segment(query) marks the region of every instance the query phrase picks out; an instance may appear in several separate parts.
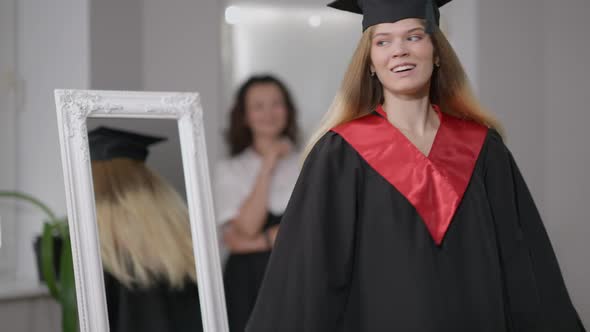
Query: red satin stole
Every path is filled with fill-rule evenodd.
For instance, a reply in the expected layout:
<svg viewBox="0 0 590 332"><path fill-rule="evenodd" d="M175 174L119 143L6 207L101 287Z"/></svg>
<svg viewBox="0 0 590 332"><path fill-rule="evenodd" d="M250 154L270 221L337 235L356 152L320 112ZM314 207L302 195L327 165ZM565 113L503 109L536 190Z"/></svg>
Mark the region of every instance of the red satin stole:
<svg viewBox="0 0 590 332"><path fill-rule="evenodd" d="M406 136L388 121L386 115L380 105L376 110L381 116L373 114L348 122L332 129L344 139L361 155L364 160L402 194L415 208L422 219L436 244L441 244L466 190L488 131L487 127L473 122L457 118L440 111L438 107L434 106L440 118L440 125L428 156L424 155Z"/></svg>

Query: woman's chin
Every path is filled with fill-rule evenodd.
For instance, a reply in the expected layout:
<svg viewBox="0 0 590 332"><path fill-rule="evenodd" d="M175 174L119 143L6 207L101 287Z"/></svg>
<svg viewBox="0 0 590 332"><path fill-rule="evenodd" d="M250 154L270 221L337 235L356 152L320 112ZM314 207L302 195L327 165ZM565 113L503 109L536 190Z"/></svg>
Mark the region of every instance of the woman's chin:
<svg viewBox="0 0 590 332"><path fill-rule="evenodd" d="M408 82L408 84L397 84L394 86L384 86L384 89L390 94L395 96L412 98L419 97L426 95L428 95L429 88L429 84L419 84Z"/></svg>
<svg viewBox="0 0 590 332"><path fill-rule="evenodd" d="M277 130L273 128L274 129L261 129L256 132L255 136L268 139L279 139L281 136L282 130Z"/></svg>

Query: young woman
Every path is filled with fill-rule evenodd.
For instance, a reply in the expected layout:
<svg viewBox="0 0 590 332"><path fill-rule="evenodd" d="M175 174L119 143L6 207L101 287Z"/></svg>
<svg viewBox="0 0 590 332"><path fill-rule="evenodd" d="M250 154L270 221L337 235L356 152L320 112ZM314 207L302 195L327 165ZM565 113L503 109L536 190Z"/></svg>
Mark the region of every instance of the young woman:
<svg viewBox="0 0 590 332"><path fill-rule="evenodd" d="M254 76L247 80L238 91L232 111L229 131L227 136L231 154L231 159L222 161L216 171L215 187L217 218L220 223L225 245L230 252L224 271L224 280L229 323L231 332L243 332L257 296L282 215L285 209L300 170L299 157L294 148L297 141L296 110L289 92L282 82L271 76Z"/></svg>
<svg viewBox="0 0 590 332"><path fill-rule="evenodd" d="M549 240L532 198L511 154L502 141L496 121L483 111L471 93L462 67L450 45L438 28L439 7L449 1L412 0L339 0L330 5L335 8L363 14L364 32L334 103L312 145L288 206L256 305L247 328L247 332L414 331L424 332L447 331L582 331L583 327L571 302Z"/></svg>
<svg viewBox="0 0 590 332"><path fill-rule="evenodd" d="M95 194L97 218L103 266L110 332L133 332L202 331L202 325L188 212L185 202L168 183L148 168L145 164L149 146L164 139L106 127L101 127L89 132L89 141L92 163L92 171Z"/></svg>

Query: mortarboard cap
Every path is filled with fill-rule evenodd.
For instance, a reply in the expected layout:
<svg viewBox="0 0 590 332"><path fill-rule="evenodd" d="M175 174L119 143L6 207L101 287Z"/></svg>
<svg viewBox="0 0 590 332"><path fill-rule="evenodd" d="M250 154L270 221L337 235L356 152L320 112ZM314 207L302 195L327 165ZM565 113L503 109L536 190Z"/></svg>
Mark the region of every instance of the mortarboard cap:
<svg viewBox="0 0 590 332"><path fill-rule="evenodd" d="M116 158L127 158L140 161L145 161L148 154L148 146L166 140L165 138L150 136L112 128L104 127L99 127L90 131L88 135L89 141L91 160L108 160Z"/></svg>
<svg viewBox="0 0 590 332"><path fill-rule="evenodd" d="M333 8L363 15L363 31L371 26L382 23L393 23L403 19L414 18L425 19L427 22L427 30L430 34L434 29L434 25L438 26L440 17L439 8L452 0L337 0L327 5Z"/></svg>

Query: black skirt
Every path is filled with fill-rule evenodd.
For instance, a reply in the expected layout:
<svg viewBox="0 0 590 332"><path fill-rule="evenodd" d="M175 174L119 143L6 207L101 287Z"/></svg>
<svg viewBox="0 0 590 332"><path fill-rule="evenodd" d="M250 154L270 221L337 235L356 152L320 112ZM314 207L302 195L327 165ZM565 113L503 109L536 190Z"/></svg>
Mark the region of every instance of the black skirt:
<svg viewBox="0 0 590 332"><path fill-rule="evenodd" d="M260 286L262 282L270 254L270 251L245 254L231 254L227 261L224 272L224 282L230 332L244 332L245 327L255 303ZM275 225L279 224L281 217L268 213L265 230Z"/></svg>

